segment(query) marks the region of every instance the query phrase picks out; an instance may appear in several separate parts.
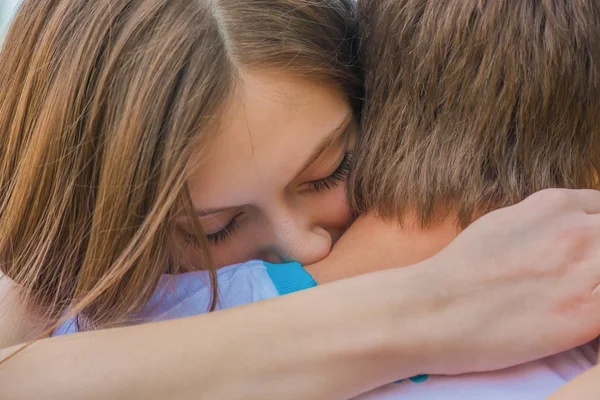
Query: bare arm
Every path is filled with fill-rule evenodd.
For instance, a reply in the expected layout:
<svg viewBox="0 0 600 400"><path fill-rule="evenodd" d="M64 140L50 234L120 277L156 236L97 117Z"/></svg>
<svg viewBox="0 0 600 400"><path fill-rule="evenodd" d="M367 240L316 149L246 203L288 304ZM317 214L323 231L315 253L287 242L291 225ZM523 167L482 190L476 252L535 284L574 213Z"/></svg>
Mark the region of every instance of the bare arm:
<svg viewBox="0 0 600 400"><path fill-rule="evenodd" d="M209 398L220 399L266 399L347 398L400 377L406 377L427 369L424 360L433 358L425 344L437 342L433 331L430 339L423 336L422 328L428 325L430 300L413 289L426 276L416 269L407 273L386 272L246 306L174 321L86 333L42 340L0 366L0 385L3 399L165 399ZM407 327L399 321L412 321L413 329Z"/></svg>
<svg viewBox="0 0 600 400"><path fill-rule="evenodd" d="M550 191L510 208L483 217L438 254L418 265L368 274L283 297L230 310L174 321L41 340L0 366L0 383L3 399L95 399L210 398L244 399L347 398L383 383L420 373L447 374L498 369L543 357L591 341L600 328L600 299L596 289L600 284L600 193L592 191ZM5 349L0 356L10 355L13 349ZM548 334L539 337L540 329Z"/></svg>

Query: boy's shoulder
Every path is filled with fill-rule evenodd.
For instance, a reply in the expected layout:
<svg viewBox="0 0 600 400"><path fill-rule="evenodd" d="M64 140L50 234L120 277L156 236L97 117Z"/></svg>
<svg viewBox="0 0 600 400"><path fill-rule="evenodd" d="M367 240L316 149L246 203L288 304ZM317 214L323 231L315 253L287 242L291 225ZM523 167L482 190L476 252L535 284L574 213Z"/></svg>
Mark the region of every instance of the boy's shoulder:
<svg viewBox="0 0 600 400"><path fill-rule="evenodd" d="M293 262L278 264L274 264L258 260L253 260L244 263L227 266L217 270L218 298L216 304L216 309L225 309L286 294L317 285L300 264ZM201 271L175 275L167 275L163 276L155 293L144 312L144 319L152 321L177 318L204 313L208 311L211 301L211 289L209 273L205 271Z"/></svg>
<svg viewBox="0 0 600 400"><path fill-rule="evenodd" d="M209 312L212 293L209 271L196 271L174 275L163 275L152 298L142 313L141 318L145 321L154 321L185 317ZM216 309L224 309L277 296L278 292L269 276L264 262L257 260L228 266L221 268L216 272L218 294Z"/></svg>

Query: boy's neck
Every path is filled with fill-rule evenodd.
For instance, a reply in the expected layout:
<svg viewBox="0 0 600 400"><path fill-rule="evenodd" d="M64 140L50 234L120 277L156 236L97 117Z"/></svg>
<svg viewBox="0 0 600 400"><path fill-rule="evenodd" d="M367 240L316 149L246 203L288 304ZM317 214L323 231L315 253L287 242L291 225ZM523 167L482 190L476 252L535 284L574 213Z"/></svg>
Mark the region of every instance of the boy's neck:
<svg viewBox="0 0 600 400"><path fill-rule="evenodd" d="M360 217L341 238L335 246L330 255L324 260L307 268L318 283L324 283L379 270L408 266L422 261L434 255L440 251L456 237L459 232L455 218L451 216L439 219L425 227L421 227L417 222L416 218L407 217L402 226L392 221L385 221L373 215L366 215Z"/></svg>

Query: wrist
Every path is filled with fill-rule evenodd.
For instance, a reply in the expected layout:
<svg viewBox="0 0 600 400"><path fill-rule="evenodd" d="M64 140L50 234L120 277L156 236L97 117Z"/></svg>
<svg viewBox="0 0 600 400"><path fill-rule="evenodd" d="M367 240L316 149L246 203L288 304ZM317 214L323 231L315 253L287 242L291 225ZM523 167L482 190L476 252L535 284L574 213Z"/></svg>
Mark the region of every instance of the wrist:
<svg viewBox="0 0 600 400"><path fill-rule="evenodd" d="M411 266L370 273L344 281L357 286L342 298L357 298L357 294L366 296L360 302L368 315L355 316L362 326L353 328L359 330L366 325L374 328L375 344L367 341L363 344L365 351L364 358L378 354L387 366L379 375L387 379L384 383L421 374L455 374L457 363L468 349L461 350L460 346L464 339L465 325L457 324L455 303L461 290L462 283L444 271L452 272L453 267L445 268L439 262L437 256ZM321 285L323 275L318 272L327 271L327 263L336 263L337 259L329 258L306 269ZM365 338L370 333L366 332L360 334Z"/></svg>
<svg viewBox="0 0 600 400"><path fill-rule="evenodd" d="M405 364L410 361L406 376L400 378L422 374L445 374L452 373L452 366L458 354L454 351L457 342L450 331L458 324L456 320L452 320L452 311L455 300L455 293L460 289L440 274L438 260L430 259L414 265L380 273L390 275L384 279L390 283L390 289L395 303L391 310L390 320L392 325L392 331L396 332L391 351L396 361Z"/></svg>
<svg viewBox="0 0 600 400"><path fill-rule="evenodd" d="M419 267L384 271L329 284L268 301L273 306L277 301L279 309L294 310L292 323L283 319L273 320L274 313L269 313L266 321L255 320L255 326L261 330L267 326L269 331L288 332L277 339L277 348L286 350L286 354L279 354L283 364L268 364L268 371L262 370L255 361L252 368L258 374L248 381L248 385L255 385L260 376L287 375L286 371L301 372L294 379L296 386L307 387L314 386L315 381L327 375L328 385L333 389L339 382L346 392L329 393L322 398L348 398L360 393L391 382L430 372L432 364L439 355L433 350L438 336L431 333L431 316L426 312L432 308L432 300L422 286L431 277L426 273ZM257 343L267 336L265 331L255 336L255 347L260 348ZM242 372L246 373L251 368L238 363L240 380ZM302 334L298 336L291 334L294 326L302 327ZM251 357L254 361L261 358L261 352ZM310 294L320 292L316 303L317 297ZM307 314L306 309L314 310Z"/></svg>
<svg viewBox="0 0 600 400"><path fill-rule="evenodd" d="M360 304L361 313L354 316L357 325L353 329L361 333L358 340L365 339L361 346L364 351L361 355L363 364L366 360L376 360L380 362L377 374L378 385L423 374L450 373L454 355L453 348L455 341L445 334L451 312L454 297L447 288L446 284L438 275L436 269L440 265L435 261L426 261L409 267L394 269L368 274L344 282L357 285L345 297L353 296ZM359 299L357 293L364 297Z"/></svg>
<svg viewBox="0 0 600 400"><path fill-rule="evenodd" d="M420 357L419 372L434 375L452 375L498 369L518 364L512 363L502 364L502 360L511 352L503 353L499 350L493 337L494 328L490 322L495 316L489 303L481 296L473 296L474 293L485 289L481 288L480 275L465 275L464 260L459 257L450 257L446 256L435 256L416 265L397 270L403 272L411 272L412 276L403 276L402 281L406 280L413 290L404 298L404 303L414 302L413 310L415 315L402 314L394 317L395 322L412 321L412 330L402 337L416 337L415 357ZM500 363L497 368L490 368L490 359L497 359ZM403 352L408 354L410 344L402 343ZM479 297L479 301L472 300ZM489 297L494 297L490 292Z"/></svg>

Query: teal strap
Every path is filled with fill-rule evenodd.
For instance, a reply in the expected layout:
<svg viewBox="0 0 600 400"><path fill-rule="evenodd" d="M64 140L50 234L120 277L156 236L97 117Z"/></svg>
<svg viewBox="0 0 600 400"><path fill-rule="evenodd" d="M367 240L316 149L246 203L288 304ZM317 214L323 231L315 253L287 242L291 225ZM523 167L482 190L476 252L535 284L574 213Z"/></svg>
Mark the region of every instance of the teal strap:
<svg viewBox="0 0 600 400"><path fill-rule="evenodd" d="M313 278L299 263L295 262L280 264L273 264L265 262L264 263L268 274L272 280L279 294L284 295L317 286L317 282Z"/></svg>

